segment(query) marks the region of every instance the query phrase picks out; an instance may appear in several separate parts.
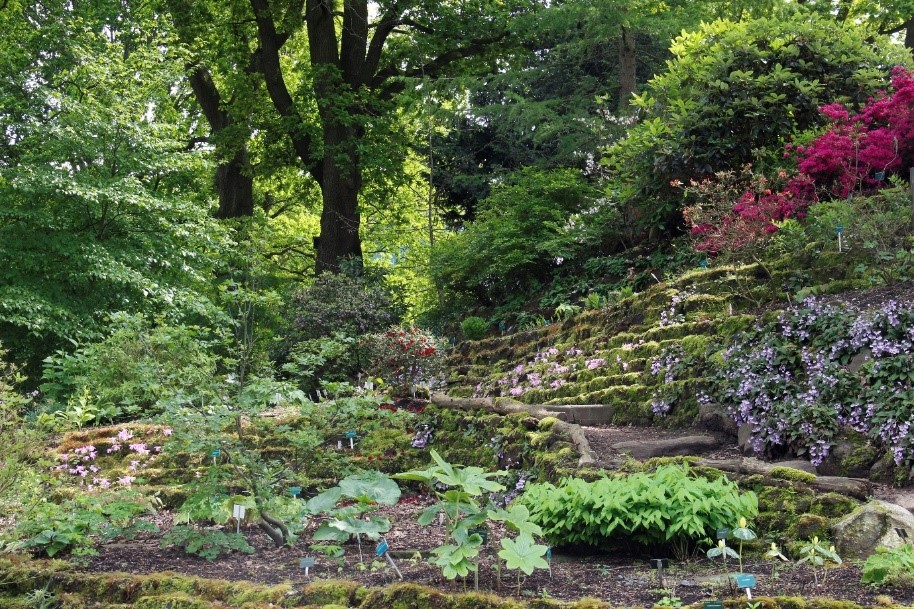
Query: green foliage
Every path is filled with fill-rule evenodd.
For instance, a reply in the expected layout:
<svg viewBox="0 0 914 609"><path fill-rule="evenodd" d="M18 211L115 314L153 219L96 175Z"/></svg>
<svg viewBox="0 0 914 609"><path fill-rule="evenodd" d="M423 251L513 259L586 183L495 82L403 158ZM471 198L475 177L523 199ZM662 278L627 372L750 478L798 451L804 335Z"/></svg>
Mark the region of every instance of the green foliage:
<svg viewBox="0 0 914 609"><path fill-rule="evenodd" d="M484 338L488 332L489 324L485 319L477 316L469 316L460 323L461 332L466 340L480 340Z"/></svg>
<svg viewBox="0 0 914 609"><path fill-rule="evenodd" d="M686 466L666 465L649 474L641 473L589 482L575 478L566 478L557 486L548 483L531 485L520 501L531 510L531 520L542 527L545 538L554 544L581 544L603 546L614 541L626 540L645 545L680 543L694 543L745 515L754 515L759 507L754 493L740 493L737 485L723 477L712 481L693 474Z"/></svg>
<svg viewBox="0 0 914 609"><path fill-rule="evenodd" d="M27 427L21 415L23 409L31 403L31 398L21 394L17 387L25 380L16 366L6 361L6 352L0 344L0 505L14 494L14 490L28 470L26 463L28 457L33 451L37 437L33 430Z"/></svg>
<svg viewBox="0 0 914 609"><path fill-rule="evenodd" d="M174 547L182 547L187 554L195 555L210 561L214 560L221 554L236 551L248 554L254 553L254 549L240 533L226 533L217 529L200 529L189 526L179 525L174 527L161 537L161 548Z"/></svg>
<svg viewBox="0 0 914 609"><path fill-rule="evenodd" d="M877 548L875 553L867 558L862 568L862 582L869 584L886 584L900 586L909 586L914 585L914 545L905 544L892 549L881 547Z"/></svg>
<svg viewBox="0 0 914 609"><path fill-rule="evenodd" d="M381 505L396 505L400 496L400 489L396 483L385 475L374 471L347 476L337 485L308 500L307 507L310 514L327 514L331 518L320 525L313 535L315 541L345 542L352 537L363 535L370 539L376 540L391 527L389 519L372 514ZM339 503L352 504L343 506Z"/></svg>
<svg viewBox="0 0 914 609"><path fill-rule="evenodd" d="M481 210L475 222L466 226L465 230L439 242L433 252L432 271L438 284L455 294L467 294L486 304L506 299L507 294L528 290L548 277L552 268L574 255L579 249L578 239L581 227L567 224L569 216L587 209L595 193L578 171L569 170L544 171L528 169L513 174L492 189L492 193L481 203Z"/></svg>
<svg viewBox="0 0 914 609"><path fill-rule="evenodd" d="M842 564L842 560L835 550L834 546L826 547L823 542L817 537L813 537L812 539L802 543L799 549L800 559L796 562L799 564L807 564L813 573L816 584L819 585L819 567L822 571L822 583L824 583L827 576L828 563L832 563L838 565Z"/></svg>
<svg viewBox="0 0 914 609"><path fill-rule="evenodd" d="M515 539L506 538L502 539L502 548L497 555L504 560L507 568L519 570L528 575L532 574L535 569L548 569L549 565L544 558L549 546L534 543L531 535L520 535Z"/></svg>
<svg viewBox="0 0 914 609"><path fill-rule="evenodd" d="M345 382L358 374L358 357L352 357L357 348L356 339L337 332L332 336L304 340L292 346L287 356L287 360L282 366L282 371L304 391L309 394L320 388L322 383L331 382Z"/></svg>
<svg viewBox="0 0 914 609"><path fill-rule="evenodd" d="M78 427L90 422L97 423L153 416L162 412L167 402L179 396L193 395L202 396L213 383L217 368L217 358L212 352L211 340L203 329L194 327L162 325L149 327L137 316L117 316L113 319L116 329L102 341L89 344L71 353L59 352L45 360L44 381L41 387L53 410L69 401L77 400L82 410L91 414L91 418L76 422ZM68 406L63 412L72 412L73 408Z"/></svg>
<svg viewBox="0 0 914 609"><path fill-rule="evenodd" d="M487 472L480 467L454 465L445 461L434 449L430 451L433 462L426 470L415 470L394 475L397 479L422 482L433 492L439 500L420 514L419 524L427 527L439 513L443 513L446 521L446 543L433 550L434 558L431 562L440 568L447 579L454 579L458 576L464 577L471 571L475 571L478 567L475 561L482 545L482 537L476 532L471 532L486 521L488 511L482 502L484 494L504 490L504 486L493 479L507 475L505 471Z"/></svg>
<svg viewBox="0 0 914 609"><path fill-rule="evenodd" d="M37 4L4 11L0 20L5 32L16 31L18 36L4 38L1 93L6 111L0 121L6 139L0 154L0 266L0 340L34 370L45 356L75 341L84 344L105 334L109 313L119 311L160 316L172 323L221 319L209 296L209 286L219 252L226 243L223 229L210 218L207 202L197 193L207 193L207 166L200 151L187 149L187 129L170 97L184 70L184 62L172 52L177 48L152 17L147 23L138 11L114 30L86 25L81 10L46 10ZM147 30L141 44L134 38L139 27Z"/></svg>
<svg viewBox="0 0 914 609"><path fill-rule="evenodd" d="M356 277L343 273L324 273L317 277L312 285L297 292L293 295L287 314L289 326L287 340L289 345L304 340L339 335L354 337L382 330L399 320L399 311L392 298L385 288L362 277Z"/></svg>
<svg viewBox="0 0 914 609"><path fill-rule="evenodd" d="M834 101L860 104L886 83L892 66L911 63L901 48L884 39L873 44L874 33L850 20L840 24L831 17L819 17L799 9L790 9L786 15L735 22L722 20L707 24L674 40L671 49L674 56L666 71L650 81L643 94L634 99L644 119L609 154L612 166L618 169L628 199L642 213L640 224L648 229L666 225L677 217L681 199L674 186L751 163L765 171L779 166L783 146L793 134L825 124L818 107Z"/></svg>
<svg viewBox="0 0 914 609"><path fill-rule="evenodd" d="M79 495L75 498L58 504L47 501L41 501L32 507L20 520L13 533L17 541L12 544L13 548L27 549L37 554L53 557L64 552L71 552L76 555L95 554L93 547L97 540L105 541L120 537L130 539L140 531L158 531L155 525L136 518L152 511L148 501L135 492L121 492L96 495Z"/></svg>

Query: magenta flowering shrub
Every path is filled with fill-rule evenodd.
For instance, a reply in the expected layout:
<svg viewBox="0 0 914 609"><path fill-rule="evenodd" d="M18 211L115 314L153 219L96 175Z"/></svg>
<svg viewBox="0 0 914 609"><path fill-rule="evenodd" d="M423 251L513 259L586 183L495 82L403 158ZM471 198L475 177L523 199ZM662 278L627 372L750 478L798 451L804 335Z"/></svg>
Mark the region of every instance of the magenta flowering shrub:
<svg viewBox="0 0 914 609"><path fill-rule="evenodd" d="M910 470L914 463L914 306L890 301L873 310L857 310L845 304L829 304L809 298L801 306L784 312L776 321L741 335L724 354L724 364L711 380L711 388L699 399L724 405L737 423L749 425L751 446L759 453L771 456L787 451L807 456L816 466L827 458L836 439L845 430L864 434L872 445L889 453L895 464Z"/></svg>
<svg viewBox="0 0 914 609"><path fill-rule="evenodd" d="M786 219L804 217L808 207L815 199L815 192L811 181L803 175L790 177L782 169L774 180L754 172L751 165L744 165L740 172L726 171L716 173L714 177L697 182L693 180L685 189L685 194L694 202L684 208L683 215L696 249L712 255L723 254L762 248L772 233L777 231L776 223Z"/></svg>
<svg viewBox="0 0 914 609"><path fill-rule="evenodd" d="M880 92L866 104L859 113L853 114L843 105L835 103L821 107L820 112L832 122L830 129L818 137L809 146L793 148L797 153L799 171L812 179L819 190L833 196L842 198L859 189L873 189L885 184L889 175L908 168L914 163L914 74L906 68L896 67L892 73L890 90Z"/></svg>

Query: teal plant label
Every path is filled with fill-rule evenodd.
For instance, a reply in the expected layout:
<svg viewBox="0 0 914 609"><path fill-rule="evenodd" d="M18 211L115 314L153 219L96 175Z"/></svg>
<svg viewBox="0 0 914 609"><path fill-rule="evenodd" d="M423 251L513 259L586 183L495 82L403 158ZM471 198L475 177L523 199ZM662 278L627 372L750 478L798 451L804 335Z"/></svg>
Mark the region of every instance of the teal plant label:
<svg viewBox="0 0 914 609"><path fill-rule="evenodd" d="M844 231L844 226L840 224L836 226L834 230L836 235L841 235Z"/></svg>
<svg viewBox="0 0 914 609"><path fill-rule="evenodd" d="M756 577L751 574L745 574L742 573L734 575L734 579L737 587L739 588L748 589L755 588L756 584Z"/></svg>
<svg viewBox="0 0 914 609"><path fill-rule="evenodd" d="M212 450L211 455L211 457L215 459L221 456L221 449L216 449Z"/></svg>
<svg viewBox="0 0 914 609"><path fill-rule="evenodd" d="M314 557L304 557L300 559L299 564L300 568L307 569L315 565L316 561Z"/></svg>
<svg viewBox="0 0 914 609"><path fill-rule="evenodd" d="M724 605L722 601L707 601L703 603L703 609L724 609Z"/></svg>
<svg viewBox="0 0 914 609"><path fill-rule="evenodd" d="M289 490L290 494L294 497L296 497L301 494L301 487L295 486L296 487L291 487Z"/></svg>
<svg viewBox="0 0 914 609"><path fill-rule="evenodd" d="M347 431L345 435L346 438L348 439L352 439L356 437L356 431Z"/></svg>
<svg viewBox="0 0 914 609"><path fill-rule="evenodd" d="M721 528L716 530L717 539L726 539L728 538L731 531L731 529L729 528Z"/></svg>
<svg viewBox="0 0 914 609"><path fill-rule="evenodd" d="M380 557L387 553L389 549L389 543L385 540L381 540L378 544L376 548L376 556Z"/></svg>

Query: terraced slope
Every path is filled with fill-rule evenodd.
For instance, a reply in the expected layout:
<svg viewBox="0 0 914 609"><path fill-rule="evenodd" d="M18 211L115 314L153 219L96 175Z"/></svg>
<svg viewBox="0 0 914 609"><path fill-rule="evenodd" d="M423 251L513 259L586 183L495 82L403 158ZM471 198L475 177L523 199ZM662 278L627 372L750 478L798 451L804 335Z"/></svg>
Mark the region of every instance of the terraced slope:
<svg viewBox="0 0 914 609"><path fill-rule="evenodd" d="M799 266L796 259L783 261L774 269L764 269L757 264L698 269L602 309L584 312L568 320L505 336L459 344L451 358L448 394L457 397L509 396L526 403L546 405L567 412L570 420L586 423L645 424L661 423L672 426L686 426L693 423L698 413L697 397L702 381L686 371L681 377L670 370L695 367L677 366L683 360L705 356L709 347L724 346L731 336L752 326L761 315L777 315L778 303L788 304L787 289L803 288L801 293L816 294L836 293L857 287L849 275L850 260L830 257L825 265L820 255L815 265ZM669 401L675 401L675 407L667 412Z"/></svg>

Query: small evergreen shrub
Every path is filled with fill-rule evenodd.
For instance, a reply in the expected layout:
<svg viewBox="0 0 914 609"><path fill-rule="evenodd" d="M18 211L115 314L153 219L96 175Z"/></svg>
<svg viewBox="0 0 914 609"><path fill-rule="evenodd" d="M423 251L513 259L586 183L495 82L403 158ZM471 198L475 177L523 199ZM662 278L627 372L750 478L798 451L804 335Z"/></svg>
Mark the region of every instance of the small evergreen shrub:
<svg viewBox="0 0 914 609"><path fill-rule="evenodd" d="M613 542L632 542L646 546L661 545L690 545L712 534L716 529L732 525L742 517L753 517L758 511L758 501L754 492L741 493L736 484L725 478L712 481L694 474L687 466L666 465L649 474L640 473L588 482L578 478L566 478L557 486L547 483L530 485L521 500L531 511L530 519L542 528L544 537L554 545L582 544L600 547Z"/></svg>
<svg viewBox="0 0 914 609"><path fill-rule="evenodd" d="M485 319L477 316L471 316L462 321L460 325L462 333L465 339L474 341L483 339L488 332L489 324Z"/></svg>

